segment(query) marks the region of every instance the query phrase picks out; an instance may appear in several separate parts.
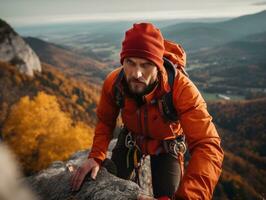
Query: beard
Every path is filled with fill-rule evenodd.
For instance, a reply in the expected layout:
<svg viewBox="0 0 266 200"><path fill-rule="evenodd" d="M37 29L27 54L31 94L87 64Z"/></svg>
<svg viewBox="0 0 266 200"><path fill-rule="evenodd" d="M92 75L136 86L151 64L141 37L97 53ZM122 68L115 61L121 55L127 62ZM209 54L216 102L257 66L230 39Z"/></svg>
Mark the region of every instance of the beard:
<svg viewBox="0 0 266 200"><path fill-rule="evenodd" d="M149 84L142 80L132 78L127 81L129 90L130 90L130 93L134 95L141 96L142 96L150 92L155 86L158 82L159 81L154 81L154 82Z"/></svg>
<svg viewBox="0 0 266 200"><path fill-rule="evenodd" d="M148 85L145 81L133 78L132 78L127 81L128 83L129 89L131 93L139 95L143 93L147 87Z"/></svg>

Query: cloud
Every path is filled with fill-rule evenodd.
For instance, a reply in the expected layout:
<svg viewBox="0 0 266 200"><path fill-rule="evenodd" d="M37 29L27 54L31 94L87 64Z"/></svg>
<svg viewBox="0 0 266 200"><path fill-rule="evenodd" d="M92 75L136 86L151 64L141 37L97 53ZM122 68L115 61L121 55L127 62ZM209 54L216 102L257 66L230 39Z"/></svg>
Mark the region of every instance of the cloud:
<svg viewBox="0 0 266 200"><path fill-rule="evenodd" d="M182 11L161 11L141 12L121 12L99 13L85 14L65 15L61 15L39 16L34 16L16 17L5 19L14 26L23 26L41 24L53 24L73 22L80 22L99 21L97 22L104 21L113 21L144 20L157 20L180 19L187 19L210 18L224 18L229 16L233 17L235 16L231 16L232 12L209 12L207 16L202 11L186 10ZM234 13L237 17L242 14Z"/></svg>
<svg viewBox="0 0 266 200"><path fill-rule="evenodd" d="M252 5L259 6L265 6L266 5L266 1L260 1L262 2L257 2L252 4Z"/></svg>

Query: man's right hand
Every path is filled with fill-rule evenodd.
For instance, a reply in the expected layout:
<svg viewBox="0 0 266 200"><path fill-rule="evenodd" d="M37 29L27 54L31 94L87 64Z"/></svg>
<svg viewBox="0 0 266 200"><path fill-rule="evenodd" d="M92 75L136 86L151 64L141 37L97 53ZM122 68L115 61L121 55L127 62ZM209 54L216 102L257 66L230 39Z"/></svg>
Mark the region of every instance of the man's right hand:
<svg viewBox="0 0 266 200"><path fill-rule="evenodd" d="M74 173L71 180L71 185L72 191L78 191L84 180L84 179L89 172L91 171L91 178L95 180L100 167L100 165L96 162L94 158L90 158L84 162L81 167L77 168Z"/></svg>

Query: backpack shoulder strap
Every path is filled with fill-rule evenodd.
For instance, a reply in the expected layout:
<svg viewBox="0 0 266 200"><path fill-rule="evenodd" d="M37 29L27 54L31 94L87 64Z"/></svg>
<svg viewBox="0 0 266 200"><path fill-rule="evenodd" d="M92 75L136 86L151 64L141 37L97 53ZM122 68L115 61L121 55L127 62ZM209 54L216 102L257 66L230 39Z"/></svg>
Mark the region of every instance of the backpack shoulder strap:
<svg viewBox="0 0 266 200"><path fill-rule="evenodd" d="M177 69L173 63L168 59L164 57L163 59L164 61L164 66L166 70L168 78L168 83L171 88L171 90L172 90L175 78L177 74Z"/></svg>
<svg viewBox="0 0 266 200"><path fill-rule="evenodd" d="M164 66L167 72L168 79L168 83L171 89L170 92L169 92L162 96L162 98L158 101L159 109L163 117L168 121L177 121L178 119L178 114L174 106L173 100L173 96L172 94L175 77L177 76L178 72L176 67L171 61L164 57Z"/></svg>
<svg viewBox="0 0 266 200"><path fill-rule="evenodd" d="M124 76L124 72L123 68L122 68L119 73L114 83L113 89L116 106L117 105L121 110L124 106L124 96L123 92L119 86L119 85L122 80Z"/></svg>

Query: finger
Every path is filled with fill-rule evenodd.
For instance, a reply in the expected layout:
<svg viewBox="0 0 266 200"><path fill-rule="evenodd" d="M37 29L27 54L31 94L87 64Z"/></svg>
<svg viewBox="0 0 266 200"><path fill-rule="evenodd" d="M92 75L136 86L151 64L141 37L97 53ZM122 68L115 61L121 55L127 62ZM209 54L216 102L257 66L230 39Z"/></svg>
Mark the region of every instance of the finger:
<svg viewBox="0 0 266 200"><path fill-rule="evenodd" d="M98 172L99 171L99 167L97 166L96 165L93 169L92 167L91 178L95 180Z"/></svg>
<svg viewBox="0 0 266 200"><path fill-rule="evenodd" d="M74 190L76 187L76 183L78 178L80 174L80 170L78 169L74 174L72 178L71 183L72 190Z"/></svg>
<svg viewBox="0 0 266 200"><path fill-rule="evenodd" d="M89 168L85 169L87 168L80 168L79 173L75 180L74 184L75 184L74 190L76 191L80 189L80 185L81 186L83 182L85 177L86 177L87 173L88 173L90 172L92 168L90 166Z"/></svg>
<svg viewBox="0 0 266 200"><path fill-rule="evenodd" d="M76 176L78 172L78 171L76 168L75 170L71 175L71 179L70 180L71 186L72 186Z"/></svg>
<svg viewBox="0 0 266 200"><path fill-rule="evenodd" d="M79 187L79 182L82 177L83 169L81 168L79 168L73 181L73 185L72 189L73 191L77 191L78 190L80 186Z"/></svg>
<svg viewBox="0 0 266 200"><path fill-rule="evenodd" d="M79 190L81 185L82 184L87 173L83 170L84 171L80 171L82 172L80 173L78 178L76 180L75 187L76 185L75 190L75 191Z"/></svg>

